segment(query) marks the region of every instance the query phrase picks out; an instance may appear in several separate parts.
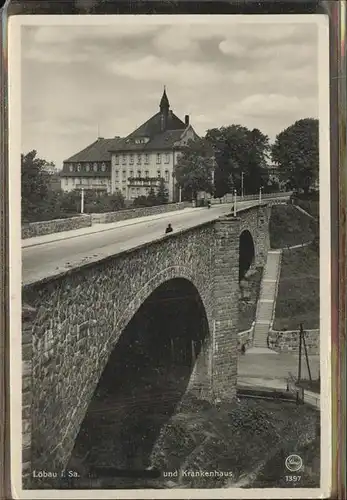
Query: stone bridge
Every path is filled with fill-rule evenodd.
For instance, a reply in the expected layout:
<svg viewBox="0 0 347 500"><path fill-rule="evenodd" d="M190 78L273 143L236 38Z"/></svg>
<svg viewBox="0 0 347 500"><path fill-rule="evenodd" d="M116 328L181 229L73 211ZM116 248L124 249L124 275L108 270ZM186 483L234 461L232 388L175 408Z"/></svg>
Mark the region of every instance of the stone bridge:
<svg viewBox="0 0 347 500"><path fill-rule="evenodd" d="M237 338L239 281L251 265L263 267L269 247L269 221L271 206L264 203L237 213L237 217L229 216L164 236L153 242L94 263L74 269L64 275L48 279L23 287L23 477L31 476L31 470L60 471L67 466L83 421L106 372L113 385L134 375L128 390L140 383L144 376L142 372L134 376L140 359L146 358L144 371L152 365L170 364L172 371L185 357L189 371L176 402L185 395L193 394L211 401L233 399L236 393L237 369ZM128 350L135 359L127 364ZM175 348L179 359L175 365Z"/></svg>

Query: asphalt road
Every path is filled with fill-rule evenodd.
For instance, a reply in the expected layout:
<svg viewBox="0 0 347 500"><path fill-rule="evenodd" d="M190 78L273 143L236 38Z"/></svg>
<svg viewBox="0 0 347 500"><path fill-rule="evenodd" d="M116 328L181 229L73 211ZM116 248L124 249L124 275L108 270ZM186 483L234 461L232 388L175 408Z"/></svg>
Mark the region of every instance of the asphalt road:
<svg viewBox="0 0 347 500"><path fill-rule="evenodd" d="M22 248L22 285L30 284L45 278L58 275L84 263L91 262L134 248L142 244L150 242L164 236L166 226L170 221L174 231L168 236L174 236L178 230L189 228L214 219L228 213L232 210L232 205L214 205L209 209L200 209L187 211L183 210L179 213L172 214L167 213L158 219L147 220L143 217L140 222L135 224L133 219L128 225L108 230L50 242L34 246ZM258 204L258 201L247 201L238 203L239 210Z"/></svg>

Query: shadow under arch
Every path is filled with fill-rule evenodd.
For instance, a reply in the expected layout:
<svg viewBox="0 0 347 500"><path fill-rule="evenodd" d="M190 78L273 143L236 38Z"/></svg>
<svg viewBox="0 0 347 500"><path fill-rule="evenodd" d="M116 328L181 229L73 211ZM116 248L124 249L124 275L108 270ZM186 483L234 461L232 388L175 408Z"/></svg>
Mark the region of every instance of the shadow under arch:
<svg viewBox="0 0 347 500"><path fill-rule="evenodd" d="M109 357L88 408L75 442L67 469L74 468L74 462L84 458L82 475L95 467L101 466L122 469L144 469L150 466L150 455L161 429L173 413L186 391L198 356L204 355L203 347L209 335L208 321L204 305L197 289L193 283L185 278L171 278L158 286L144 301L122 332ZM125 487L126 479L122 478L104 479L103 487Z"/></svg>
<svg viewBox="0 0 347 500"><path fill-rule="evenodd" d="M240 234L239 241L239 282L243 280L246 274L254 262L255 258L255 250L253 238L249 230L245 230Z"/></svg>

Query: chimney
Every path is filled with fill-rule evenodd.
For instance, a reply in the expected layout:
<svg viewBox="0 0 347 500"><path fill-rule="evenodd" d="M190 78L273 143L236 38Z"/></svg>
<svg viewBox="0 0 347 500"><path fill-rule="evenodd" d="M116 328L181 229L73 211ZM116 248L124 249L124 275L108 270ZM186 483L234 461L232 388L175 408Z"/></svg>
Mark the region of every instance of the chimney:
<svg viewBox="0 0 347 500"><path fill-rule="evenodd" d="M185 125L188 126L189 124L189 115L185 115Z"/></svg>

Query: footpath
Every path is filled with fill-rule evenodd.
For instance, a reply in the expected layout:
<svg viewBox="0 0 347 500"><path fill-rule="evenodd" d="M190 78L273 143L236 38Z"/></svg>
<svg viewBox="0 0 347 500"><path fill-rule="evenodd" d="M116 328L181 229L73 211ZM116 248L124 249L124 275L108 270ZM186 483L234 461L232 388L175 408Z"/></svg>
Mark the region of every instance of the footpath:
<svg viewBox="0 0 347 500"><path fill-rule="evenodd" d="M246 351L245 355L240 355L238 361L238 380L237 385L238 389L258 389L280 391L287 391L287 381L290 376L297 377L299 358L298 354L286 353L277 353L274 355L269 349L265 349L253 347ZM313 380L317 380L320 372L320 360L318 355L309 355L310 370ZM308 403L319 408L320 399L320 395L305 389L305 393L304 400ZM302 356L302 379L309 379L309 376L304 356Z"/></svg>
<svg viewBox="0 0 347 500"><path fill-rule="evenodd" d="M204 208L184 208L184 209L148 216L139 217L111 223L96 223L92 226L66 231L28 238L22 240L22 248L30 247L40 245L57 241L69 239L91 234L113 230L119 228L131 226L145 222L149 222L153 220L169 218L181 214L186 214L190 212L196 212L200 210L207 210Z"/></svg>

